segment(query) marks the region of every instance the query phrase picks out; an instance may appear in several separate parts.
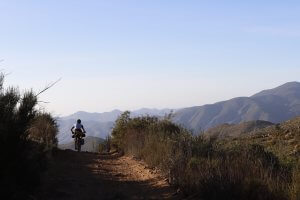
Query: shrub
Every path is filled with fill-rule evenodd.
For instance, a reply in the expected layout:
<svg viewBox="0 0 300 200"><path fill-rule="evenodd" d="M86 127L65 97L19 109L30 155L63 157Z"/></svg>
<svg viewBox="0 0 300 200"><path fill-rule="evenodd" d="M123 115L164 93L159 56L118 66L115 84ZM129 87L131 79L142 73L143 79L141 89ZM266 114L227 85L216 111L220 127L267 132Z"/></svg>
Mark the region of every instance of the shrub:
<svg viewBox="0 0 300 200"><path fill-rule="evenodd" d="M46 150L50 150L54 148L52 147L56 147L58 142L56 136L58 132L58 127L56 122L49 113L38 113L32 121L28 129L27 130L27 138L44 146Z"/></svg>
<svg viewBox="0 0 300 200"><path fill-rule="evenodd" d="M1 196L10 199L26 199L29 195L33 193L34 189L38 184L40 179L40 173L46 166L45 150L44 145L37 141L43 139L43 143L49 148L51 142L54 146L57 143L55 137L57 129L55 122L49 114L39 114L35 107L37 104L37 97L33 91L28 91L21 95L17 88L10 87L6 89L3 88L4 74L0 75L0 76L0 164L0 177ZM46 136L42 134L47 133Z"/></svg>

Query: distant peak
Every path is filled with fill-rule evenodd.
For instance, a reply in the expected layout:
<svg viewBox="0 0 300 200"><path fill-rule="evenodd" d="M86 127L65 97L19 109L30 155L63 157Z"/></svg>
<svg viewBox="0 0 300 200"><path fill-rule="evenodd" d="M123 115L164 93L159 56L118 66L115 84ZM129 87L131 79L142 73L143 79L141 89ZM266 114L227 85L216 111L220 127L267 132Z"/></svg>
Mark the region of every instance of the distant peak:
<svg viewBox="0 0 300 200"><path fill-rule="evenodd" d="M253 97L255 97L267 95L273 95L284 96L290 92L297 92L297 94L300 90L300 82L294 81L292 82L288 82L284 84L272 89L264 90L252 96Z"/></svg>
<svg viewBox="0 0 300 200"><path fill-rule="evenodd" d="M300 82L294 81L290 82L288 82L278 87L289 86L299 86L300 88Z"/></svg>

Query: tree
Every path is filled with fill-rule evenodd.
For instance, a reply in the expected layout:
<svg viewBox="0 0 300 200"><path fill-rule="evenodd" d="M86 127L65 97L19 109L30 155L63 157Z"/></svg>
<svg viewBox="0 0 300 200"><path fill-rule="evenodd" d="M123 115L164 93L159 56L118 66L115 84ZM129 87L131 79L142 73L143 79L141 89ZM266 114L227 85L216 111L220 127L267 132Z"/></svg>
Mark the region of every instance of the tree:
<svg viewBox="0 0 300 200"><path fill-rule="evenodd" d="M115 126L112 132L113 145L119 150L121 150L123 146L123 142L124 135L126 131L127 127L127 125L131 119L130 118L130 112L128 111L124 111L116 121Z"/></svg>

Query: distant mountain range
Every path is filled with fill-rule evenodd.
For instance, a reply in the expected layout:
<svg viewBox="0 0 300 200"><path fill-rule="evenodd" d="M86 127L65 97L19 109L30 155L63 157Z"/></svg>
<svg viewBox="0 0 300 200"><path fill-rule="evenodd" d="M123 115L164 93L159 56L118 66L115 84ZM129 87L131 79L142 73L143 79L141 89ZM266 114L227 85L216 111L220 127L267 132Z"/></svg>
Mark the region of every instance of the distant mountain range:
<svg viewBox="0 0 300 200"><path fill-rule="evenodd" d="M113 121L109 122L103 122L91 120L89 121L83 120L83 124L86 130L87 134L87 136L91 136L101 138L106 138L107 135L109 135L113 127L114 123ZM73 141L70 128L76 123L76 119L69 119L59 118L58 121L59 129L58 140L60 144L71 143L69 142Z"/></svg>
<svg viewBox="0 0 300 200"><path fill-rule="evenodd" d="M279 123L300 115L300 82L290 82L276 88L262 91L250 97L239 97L217 103L174 110L174 114L173 121L181 125L197 134L202 130L207 130L211 128L225 123L230 124L238 124L242 122L254 121L258 120L267 121L274 123ZM60 127L58 138L60 144L68 143L72 140L71 136L70 129L79 117L83 122L87 131L87 135L102 138L104 138L111 133L115 120L123 112L119 110L112 110L114 111L101 113L90 113L81 111L65 117L59 118L58 123ZM170 113L173 109L151 109L143 108L143 109L132 111L130 116L134 117L144 115L148 115L161 117Z"/></svg>
<svg viewBox="0 0 300 200"><path fill-rule="evenodd" d="M278 123L300 115L300 82L290 82L276 88L260 92L250 97L240 97L229 100L207 105L187 108L182 109L176 112L173 121L197 133L201 130L206 130L210 128L224 123L235 124L247 121L260 120L269 121L273 123Z"/></svg>
<svg viewBox="0 0 300 200"><path fill-rule="evenodd" d="M84 126L87 132L87 136L91 136L101 138L106 138L107 135L109 135L114 125L115 120L121 115L122 111L118 110L114 110L110 112L98 113L92 113L80 111L68 116L59 118L58 120L59 130L58 139L60 144L64 144L69 143L72 141L70 128L75 124L77 119L81 119ZM131 116L134 117L146 115L162 117L168 114L173 110L169 109L155 109L141 108L143 109L136 110L131 112Z"/></svg>

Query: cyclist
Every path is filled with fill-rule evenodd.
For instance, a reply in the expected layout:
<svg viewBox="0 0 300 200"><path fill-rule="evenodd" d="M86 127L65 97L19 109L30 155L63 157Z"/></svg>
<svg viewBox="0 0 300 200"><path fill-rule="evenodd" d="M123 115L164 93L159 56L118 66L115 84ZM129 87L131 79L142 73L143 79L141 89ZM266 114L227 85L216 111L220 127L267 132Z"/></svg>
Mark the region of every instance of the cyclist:
<svg viewBox="0 0 300 200"><path fill-rule="evenodd" d="M74 138L76 134L81 134L83 138L84 136L85 138L85 134L86 132L83 125L82 126L81 121L82 120L78 119L76 125L75 123L71 129L72 135L73 133L72 137Z"/></svg>

